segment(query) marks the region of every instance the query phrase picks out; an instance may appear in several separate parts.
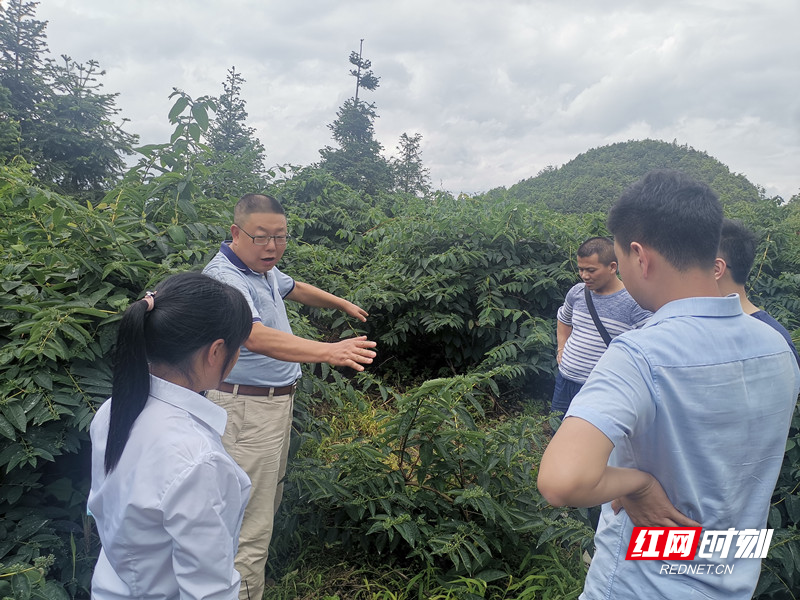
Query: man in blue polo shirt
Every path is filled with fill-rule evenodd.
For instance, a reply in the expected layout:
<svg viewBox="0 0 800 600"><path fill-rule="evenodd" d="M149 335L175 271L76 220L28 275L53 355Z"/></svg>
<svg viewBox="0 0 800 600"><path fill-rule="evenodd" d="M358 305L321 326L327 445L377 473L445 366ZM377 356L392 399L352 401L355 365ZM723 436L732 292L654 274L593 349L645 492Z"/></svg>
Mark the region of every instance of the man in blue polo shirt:
<svg viewBox="0 0 800 600"><path fill-rule="evenodd" d="M607 225L614 236L620 273L630 293L642 307L655 312L646 325L615 338L572 403L563 422L542 456L538 478L538 489L551 504L585 507L603 503L595 539L596 549L580 599L589 600L613 598L617 600L700 598L751 599L760 573L760 559L713 548L709 557L699 549L694 561L678 565L662 560L628 560L627 554L634 526L667 527L702 527L708 531L749 531L765 529L771 497L781 466L791 419L800 386L800 369L780 333L743 312L737 296L721 297L714 277L723 211L713 191L675 171L654 171L627 189L610 211Z"/></svg>
<svg viewBox="0 0 800 600"><path fill-rule="evenodd" d="M338 366L347 366L360 371L373 360L375 343L361 336L334 343L324 343L293 336L283 301L289 299L311 306L338 309L364 322L368 312L350 302L306 283L294 280L276 267L286 248L288 237L287 221L282 206L272 196L249 194L242 197L235 207L231 241L225 242L206 267L204 273L239 289L248 301L253 315L253 327L236 363L228 377L216 390L210 390L206 396L227 410L228 420L223 440L226 450L248 474L252 483L250 498L244 515L235 565L242 578L240 599L261 599L265 583L265 568L273 527L273 522L282 494L281 480L285 474L291 428L294 390L301 373L300 362L323 362Z"/></svg>

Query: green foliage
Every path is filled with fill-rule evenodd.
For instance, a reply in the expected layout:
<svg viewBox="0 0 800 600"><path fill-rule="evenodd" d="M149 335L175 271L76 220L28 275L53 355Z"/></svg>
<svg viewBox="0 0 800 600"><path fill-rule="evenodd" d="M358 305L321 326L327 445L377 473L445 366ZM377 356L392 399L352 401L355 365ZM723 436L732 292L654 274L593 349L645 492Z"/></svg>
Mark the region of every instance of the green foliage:
<svg viewBox="0 0 800 600"><path fill-rule="evenodd" d="M791 332L800 329L800 245L797 240L800 229L800 214L797 203L782 204L776 199L765 199L756 203L741 202L726 207L726 216L740 220L758 236L759 244L747 287L748 296L754 304L763 306L766 311L779 321Z"/></svg>
<svg viewBox="0 0 800 600"><path fill-rule="evenodd" d="M460 600L476 598L495 600L567 600L577 598L582 588L586 568L574 553L562 552L552 548L546 553L537 554L529 553L513 574L505 575L499 572L487 571L484 579L466 576L445 577L432 565L409 564L360 552L345 552L330 546L320 550L306 545L286 569L287 573L269 592L269 597L275 600L315 599L364 600Z"/></svg>
<svg viewBox="0 0 800 600"><path fill-rule="evenodd" d="M110 388L110 370L105 356L111 344L111 325L119 307L128 302L125 294L115 292L115 286L103 276L104 268L92 254L92 249L119 254L112 228L96 220L94 210L32 185L29 174L0 166L0 201L10 226L0 234L4 248L0 269L0 428L3 441L0 452L0 511L4 525L0 530L0 561L7 565L29 564L49 554L58 557L54 569L61 569L68 556L54 523L64 517L47 508L48 464L64 454L78 452L99 399L108 395ZM105 245L98 235L106 226Z"/></svg>
<svg viewBox="0 0 800 600"><path fill-rule="evenodd" d="M366 200L322 173L306 170L275 190L288 210L291 229L299 243L284 258L301 279L307 279L336 294L343 295L367 309L372 316L362 330L379 343L383 353L391 353L382 364L390 371L395 365L418 370L418 376L452 374L488 359L490 365L518 362L526 372L548 378L553 367L552 347L553 329L552 317L575 278L572 262L579 237L605 232L601 220L579 217L562 218L528 204L511 202L488 204L475 199L438 194L429 200L383 195Z"/></svg>
<svg viewBox="0 0 800 600"><path fill-rule="evenodd" d="M0 162L4 162L12 158L18 153L19 123L12 118L12 107L10 99L10 93L8 89L0 84Z"/></svg>
<svg viewBox="0 0 800 600"><path fill-rule="evenodd" d="M137 165L126 174L125 183L161 183L156 192L163 195L164 188L171 189L175 183L174 193L183 201L182 208L187 211L191 206L190 200L200 192L200 187L196 184L195 179L203 180L208 174L208 169L202 164L201 155L209 149L202 139L209 126L209 113L215 111L217 107L216 102L212 97L204 96L194 99L184 92L174 88L169 99L176 98L168 116L170 122L175 128L168 143L147 145L136 149L142 156Z"/></svg>
<svg viewBox="0 0 800 600"><path fill-rule="evenodd" d="M372 316L368 331L384 350L426 375L438 376L458 372L486 360L489 365L516 363L529 373L549 375L552 368L553 316L575 276L567 261L573 227L579 227L577 221L560 223L552 216L518 203L486 204L475 199L440 196L433 202L411 199L394 217L367 231L363 242L367 261L362 270L359 290Z"/></svg>
<svg viewBox="0 0 800 600"><path fill-rule="evenodd" d="M85 518L86 473L76 472L68 489L54 481L51 463L70 464L68 454L85 451L86 431L96 408L110 393L111 371L110 354L120 313L146 289L172 271L202 266L222 238L231 213L207 199L198 198L190 174L169 172L162 167L171 163L187 164L180 153L192 141L194 118L202 121L204 105L179 94L179 108L172 112L181 134L173 137L173 143L153 150L144 165L156 167L154 173L141 166L132 170L121 185L97 204L79 202L38 186L30 173L19 167L0 166L0 205L8 223L0 232L0 376L0 484L0 561L7 565L29 565L50 553L56 557L50 567L73 596L86 592L97 543ZM187 108L192 117L180 117Z"/></svg>
<svg viewBox="0 0 800 600"><path fill-rule="evenodd" d="M726 166L707 154L684 145L653 140L623 142L590 150L578 156L561 167L548 167L532 178L521 181L506 190L492 190L485 195L487 200L502 197L539 202L554 210L567 213L606 212L626 187L651 170L667 168L680 170L710 185L720 197L722 203L753 202L763 197L763 193L740 174L732 174Z"/></svg>
<svg viewBox="0 0 800 600"><path fill-rule="evenodd" d="M768 527L775 529L768 557L763 561L761 577L754 596L765 599L797 598L793 595L800 587L800 532L798 528L800 521L800 406L796 406L794 413L791 428L787 442L783 464L776 487L768 519Z"/></svg>
<svg viewBox="0 0 800 600"><path fill-rule="evenodd" d="M489 581L504 576L519 565L540 537L540 542L578 543L586 549L591 545L592 531L586 524L547 508L535 487L536 464L548 438L542 417L524 416L487 420L486 409L494 406L499 390L496 380L515 376L512 367L499 367L493 370L427 381L402 393L369 376L358 376L360 389L333 373L334 389L320 384L315 390L306 378L299 402L303 403L306 392L325 393L339 419L348 406L372 406L367 420L344 420L338 429L325 431L326 424L318 422L308 429L309 447L296 458L289 476L293 496L286 503L294 508L286 524L342 548L418 560L421 564L436 565L453 576L462 575ZM364 395L371 390L377 396L371 403ZM564 526L556 530L557 520Z"/></svg>
<svg viewBox="0 0 800 600"><path fill-rule="evenodd" d="M291 233L305 244L335 248L343 251L348 251L350 256L358 256L350 245L363 239L364 233L383 222L393 214L395 198L387 195L367 197L354 193L352 189L340 182L331 174L323 170L308 168L295 171L292 178L270 188L270 192L278 198L286 209ZM294 251L283 259L292 262L314 262L310 261L295 261Z"/></svg>
<svg viewBox="0 0 800 600"><path fill-rule="evenodd" d="M15 600L41 599L52 600L69 600L69 595L53 580L48 581L44 578L47 570L53 563L55 557L49 556L37 558L32 565L12 564L7 566L0 563L0 594L4 598L11 598Z"/></svg>

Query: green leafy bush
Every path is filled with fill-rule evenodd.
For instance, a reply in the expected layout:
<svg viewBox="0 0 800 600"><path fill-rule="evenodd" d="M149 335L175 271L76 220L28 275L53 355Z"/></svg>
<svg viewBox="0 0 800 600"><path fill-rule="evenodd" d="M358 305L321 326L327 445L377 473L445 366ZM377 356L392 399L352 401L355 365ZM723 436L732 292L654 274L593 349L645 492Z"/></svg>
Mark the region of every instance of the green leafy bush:
<svg viewBox="0 0 800 600"><path fill-rule="evenodd" d="M487 420L486 409L494 407L499 390L495 381L514 375L514 368L500 367L489 371L427 381L403 394L363 374L350 382L332 373L334 386L325 399L340 424L334 431L318 421L308 428L308 441L294 462L288 478L292 485L285 505L293 507L285 525L345 549L417 559L422 564L437 565L457 576L502 577L518 565L538 542L578 543L585 550L591 546L592 529L573 515L547 507L535 487L536 467L550 427L546 417L521 415ZM373 407L367 420L342 418L342 413L359 412L357 405ZM299 400L322 384L317 378L306 378ZM382 401L394 409L373 408Z"/></svg>
<svg viewBox="0 0 800 600"><path fill-rule="evenodd" d="M87 593L97 542L85 513L85 497L88 486L88 469L78 467L66 481L61 475L70 461L58 457L85 450L86 431L98 405L110 395L111 369L110 354L120 313L146 289L174 270L201 266L222 237L231 212L206 199L193 197L192 186L172 172L143 176L134 168L123 183L96 205L80 203L40 187L25 166L0 165L0 205L7 224L0 232L3 253L0 262L0 445L0 562L6 565L31 565L51 554L56 558L26 574L50 569L74 596ZM160 155L162 159L175 150L164 147ZM61 472L51 465L56 460L62 468ZM15 575L9 579L24 581Z"/></svg>
<svg viewBox="0 0 800 600"><path fill-rule="evenodd" d="M284 271L358 303L371 313L368 323L353 322L324 310L289 307L296 333L329 341L362 332L379 341L379 361L364 374L307 367L297 402L298 437L274 555L285 558L299 535L322 548L367 552L388 562L427 573L415 589L435 590L439 597L536 597L557 594L534 572L519 578L536 555L536 566L591 551L590 513L552 509L543 502L534 485L538 457L553 426L544 408L552 388L555 311L574 280L574 252L583 238L604 232L603 215L563 216L540 207L505 199L491 201L437 194L426 200L402 195L359 196L324 173L306 170L274 187L286 206L295 240L284 257ZM0 592L19 597L85 597L98 544L85 513L87 428L97 405L110 394L110 356L118 315L145 290L171 272L200 267L215 252L232 219L230 203L203 196L205 171L187 150L202 143L191 120L211 107L187 97L172 119L179 128L170 143L146 148L143 161L97 204L86 204L41 188L24 165L0 165L0 203L7 225L0 232L0 491ZM758 230L763 240L751 285L754 298L796 333L800 324L800 251L797 206L762 200L725 208ZM800 474L799 423L796 415L770 518L776 540L757 591L765 598L781 598L800 585L797 479ZM561 596L573 594L575 580L567 578Z"/></svg>
<svg viewBox="0 0 800 600"><path fill-rule="evenodd" d="M800 588L800 532L797 527L800 522L800 406L796 406L794 413L790 433L787 441L786 452L774 495L768 518L768 527L775 529L768 557L762 562L762 572L756 592L756 597L773 599L794 598L793 593Z"/></svg>

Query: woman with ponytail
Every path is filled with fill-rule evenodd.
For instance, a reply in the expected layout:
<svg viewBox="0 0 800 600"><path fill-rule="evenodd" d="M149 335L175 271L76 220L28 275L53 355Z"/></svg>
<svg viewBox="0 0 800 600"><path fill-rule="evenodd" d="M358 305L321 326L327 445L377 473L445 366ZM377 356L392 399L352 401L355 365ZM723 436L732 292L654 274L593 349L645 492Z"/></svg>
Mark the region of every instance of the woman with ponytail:
<svg viewBox="0 0 800 600"><path fill-rule="evenodd" d="M91 425L92 453L92 484L87 506L96 521L102 547L92 582L93 600L150 599L237 599L240 583L234 564L239 530L250 487L249 479L221 446L227 414L201 394L216 387L234 365L240 347L251 331L252 317L247 302L238 290L194 271L173 276L126 309L119 327L111 398L100 407Z"/></svg>

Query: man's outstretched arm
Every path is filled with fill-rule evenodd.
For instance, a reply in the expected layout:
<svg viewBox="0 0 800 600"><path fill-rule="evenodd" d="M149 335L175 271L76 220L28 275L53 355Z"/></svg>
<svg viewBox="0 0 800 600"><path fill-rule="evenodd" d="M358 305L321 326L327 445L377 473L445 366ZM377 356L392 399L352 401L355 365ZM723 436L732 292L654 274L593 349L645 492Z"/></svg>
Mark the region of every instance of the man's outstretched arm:
<svg viewBox="0 0 800 600"><path fill-rule="evenodd" d="M303 338L265 326L257 321L252 327L250 335L243 345L250 351L288 362L328 363L334 366L346 366L362 372L365 365L371 364L376 354L372 349L376 346L375 342L367 340L366 336L355 337L332 343L327 343Z"/></svg>
<svg viewBox="0 0 800 600"><path fill-rule="evenodd" d="M330 308L341 310L350 316L365 322L368 315L366 311L358 306L342 298L306 283L295 281L295 285L293 289L285 298L313 307Z"/></svg>

